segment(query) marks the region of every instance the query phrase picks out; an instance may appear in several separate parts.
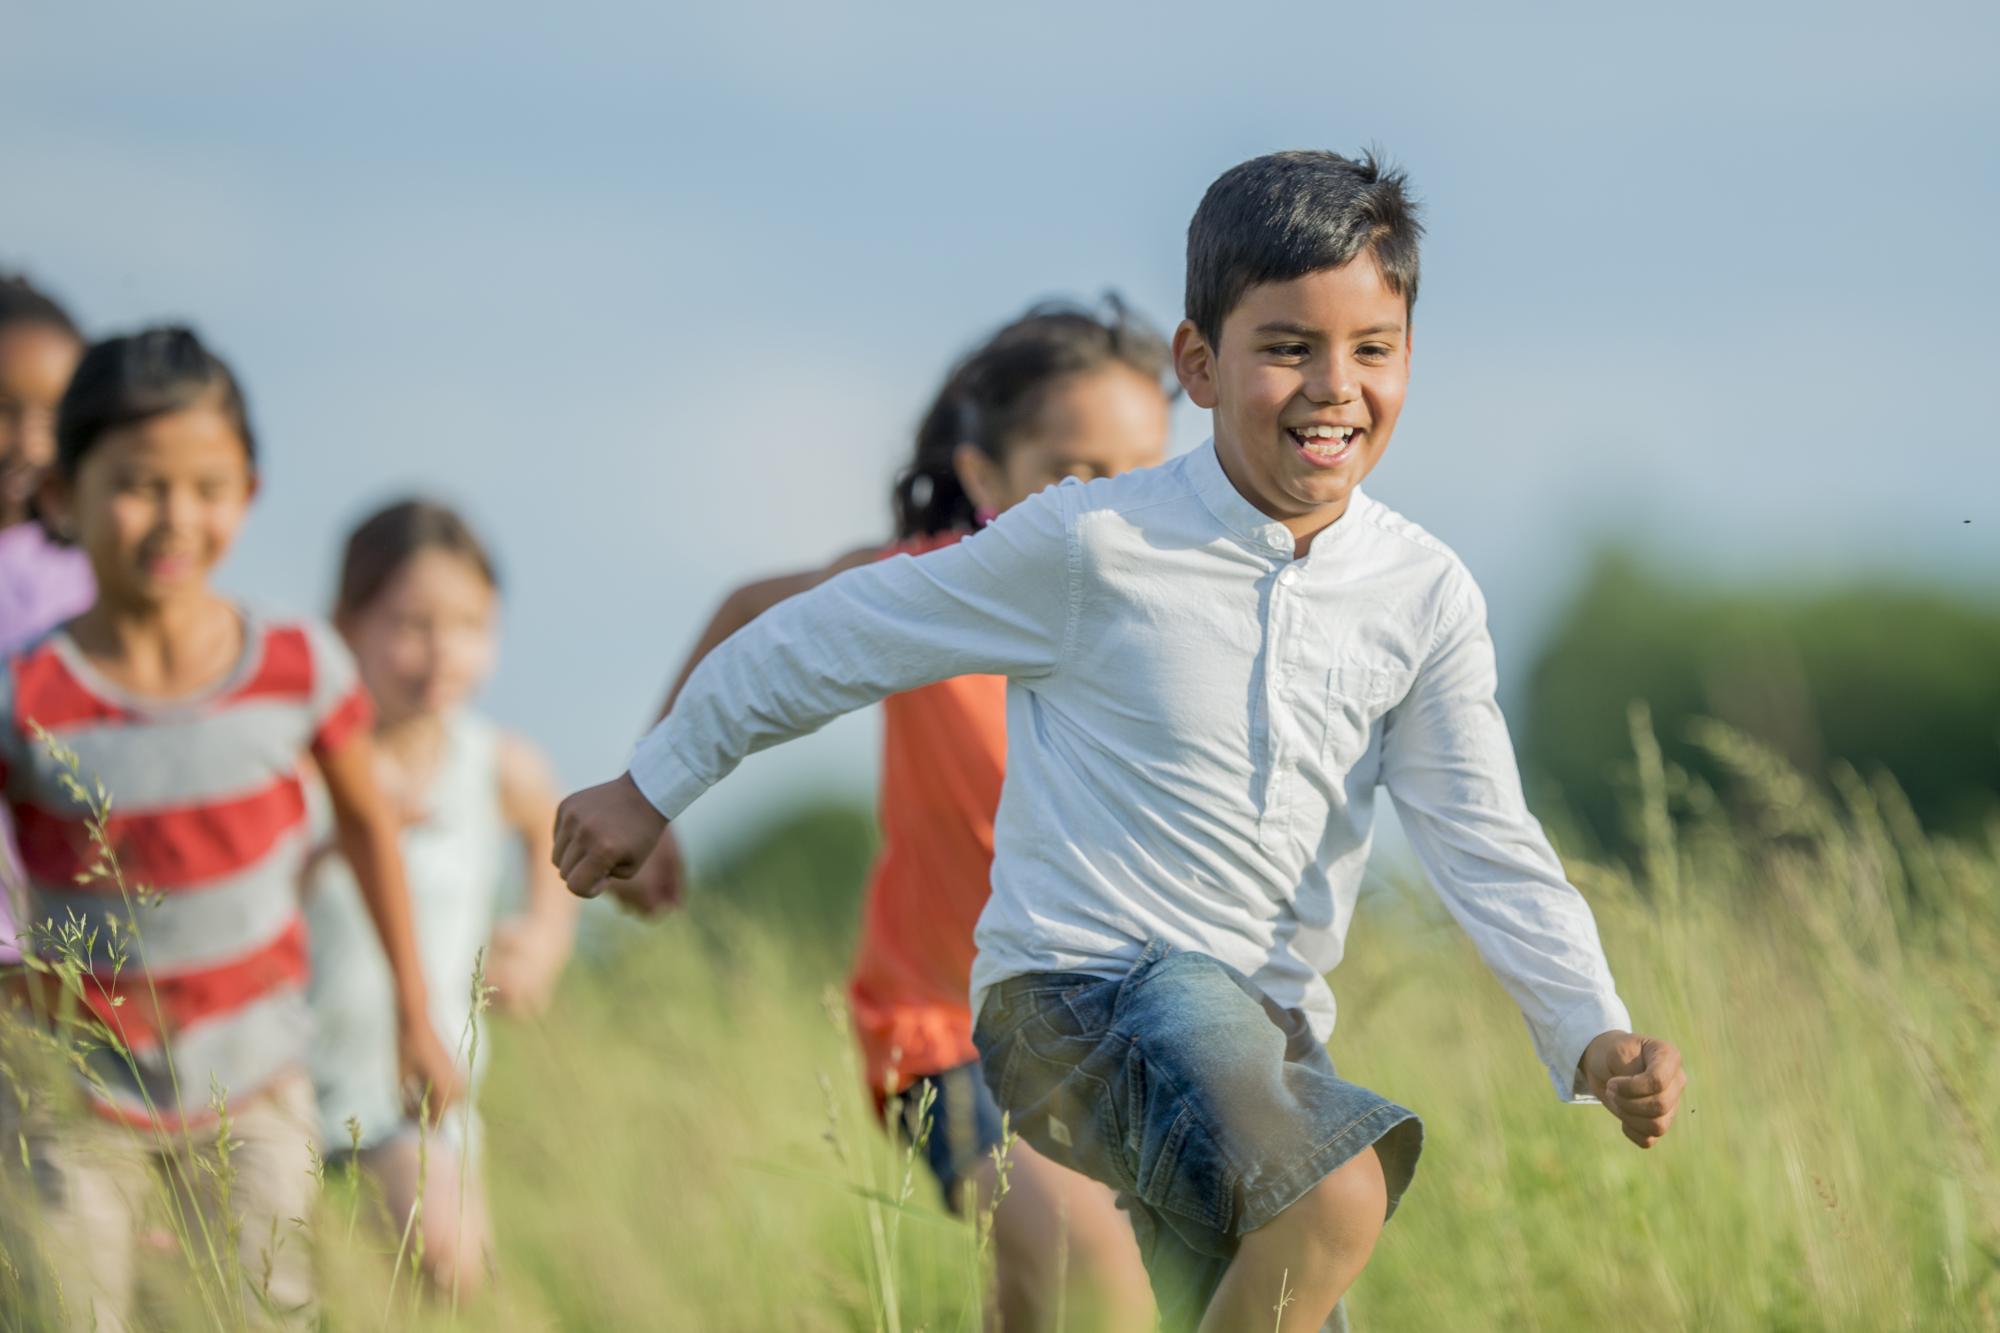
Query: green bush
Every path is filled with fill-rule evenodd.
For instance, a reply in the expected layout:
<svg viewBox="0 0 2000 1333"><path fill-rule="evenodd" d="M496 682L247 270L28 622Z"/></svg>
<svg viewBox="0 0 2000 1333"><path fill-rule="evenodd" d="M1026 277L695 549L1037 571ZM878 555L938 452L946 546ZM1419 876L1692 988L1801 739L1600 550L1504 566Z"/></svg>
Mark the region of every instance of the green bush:
<svg viewBox="0 0 2000 1333"><path fill-rule="evenodd" d="M1804 774L1826 774L1839 759L1866 773L1893 772L1927 826L1969 832L1994 809L2000 788L2000 609L1915 587L1859 586L1818 593L1782 588L1720 589L1668 579L1623 552L1605 554L1560 623L1530 676L1521 742L1523 766L1550 801L1601 846L1629 851L1631 834L1621 821L1632 786L1630 707L1637 700L1649 706L1666 761L1711 784L1718 778L1715 762L1692 743L1695 718L1716 718L1769 744Z"/></svg>

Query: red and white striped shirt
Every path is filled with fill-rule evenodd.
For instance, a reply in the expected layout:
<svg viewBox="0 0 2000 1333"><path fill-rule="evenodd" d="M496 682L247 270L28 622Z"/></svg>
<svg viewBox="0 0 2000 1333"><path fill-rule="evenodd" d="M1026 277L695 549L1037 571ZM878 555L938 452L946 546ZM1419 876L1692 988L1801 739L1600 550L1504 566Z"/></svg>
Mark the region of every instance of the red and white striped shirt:
<svg viewBox="0 0 2000 1333"><path fill-rule="evenodd" d="M304 1060L311 1026L303 991L309 962L297 886L308 839L303 759L334 751L369 722L370 710L350 658L330 629L313 621L264 621L246 610L244 655L225 679L196 695L169 700L133 695L96 672L61 629L10 657L0 672L0 784L16 824L37 954L52 952L51 932L87 942L93 971L85 980L86 1004L130 1051L131 1062L109 1048L92 1051L86 1083L99 1109L122 1120L171 1126L208 1120L213 1086L237 1104ZM76 754L85 787L101 786L113 802L107 828L126 887L91 874L99 859L83 805L65 788L62 765L34 736L33 723Z"/></svg>

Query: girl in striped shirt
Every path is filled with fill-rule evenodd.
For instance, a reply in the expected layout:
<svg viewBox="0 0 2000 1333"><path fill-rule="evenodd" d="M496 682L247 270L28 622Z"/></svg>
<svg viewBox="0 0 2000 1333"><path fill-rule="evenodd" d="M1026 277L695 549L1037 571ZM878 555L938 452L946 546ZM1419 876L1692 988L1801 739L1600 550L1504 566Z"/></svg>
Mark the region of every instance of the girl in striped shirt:
<svg viewBox="0 0 2000 1333"><path fill-rule="evenodd" d="M227 366L185 328L159 328L93 345L82 360L58 411L56 464L39 497L51 529L86 553L99 591L89 610L9 657L0 673L0 778L18 830L37 953L86 952L82 1002L114 1042L97 1042L82 1065L83 1117L33 1095L22 1127L70 1311L104 1330L126 1327L134 1238L155 1166L165 1168L169 1202L202 1265L232 1237L247 1316L309 1321L313 1270L295 1221L311 1213L316 1116L306 1064L308 952L296 887L307 844L304 762L317 767L395 981L400 1059L408 1088L438 1109L454 1095L458 1075L430 1023L392 814L376 787L367 698L339 641L320 623L263 616L210 586L258 490L254 441L242 392ZM69 766L113 803L94 813L64 778ZM101 872L91 820L102 818L121 876ZM231 1179L223 1191L210 1174L226 1121Z"/></svg>

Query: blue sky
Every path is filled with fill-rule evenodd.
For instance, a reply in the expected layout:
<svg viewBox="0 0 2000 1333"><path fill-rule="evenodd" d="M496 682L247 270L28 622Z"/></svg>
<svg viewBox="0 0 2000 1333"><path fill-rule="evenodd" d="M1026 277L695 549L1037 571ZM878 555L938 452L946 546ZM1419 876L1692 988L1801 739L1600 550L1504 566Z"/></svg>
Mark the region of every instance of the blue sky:
<svg viewBox="0 0 2000 1333"><path fill-rule="evenodd" d="M935 377L967 343L1035 298L1116 288L1163 326L1178 317L1183 228L1207 181L1239 159L1280 147L1381 145L1410 168L1430 222L1410 408L1371 490L1457 547L1487 587L1505 675L1518 677L1593 545L1615 536L1702 575L1825 583L1891 574L1990 589L2000 566L2000 481L1988 389L2000 360L1998 10L1985 6L1556 6L1529 20L1488 7L913 6L273 5L193 0L167 11L17 3L0 16L0 265L26 267L102 331L168 316L193 320L243 371L268 448L267 490L227 574L243 594L307 610L323 605L344 527L373 503L416 489L459 502L499 549L509 581L508 641L490 709L540 741L574 783L613 774L678 655L733 581L818 560L886 531L886 486ZM830 782L869 792L876 724L864 717L750 765L688 816L697 851L775 801ZM1205 436L1205 415L1183 407L1175 423L1181 448Z"/></svg>

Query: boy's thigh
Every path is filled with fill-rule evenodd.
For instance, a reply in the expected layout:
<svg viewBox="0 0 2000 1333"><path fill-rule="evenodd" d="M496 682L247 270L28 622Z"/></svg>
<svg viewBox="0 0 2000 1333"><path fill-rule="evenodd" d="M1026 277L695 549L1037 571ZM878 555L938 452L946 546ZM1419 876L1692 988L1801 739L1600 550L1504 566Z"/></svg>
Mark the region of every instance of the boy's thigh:
<svg viewBox="0 0 2000 1333"><path fill-rule="evenodd" d="M1373 1145L1382 1159L1392 1207L1411 1177L1421 1140L1415 1116L1371 1091L1341 1079L1299 1013L1276 1007L1239 973L1211 957L1155 944L1125 978L1107 979L1041 973L1004 982L990 993L976 1033L999 1102L1036 1149L1128 1194L1164 1312L1168 1284L1211 1288L1244 1233L1265 1225L1337 1166Z"/></svg>

